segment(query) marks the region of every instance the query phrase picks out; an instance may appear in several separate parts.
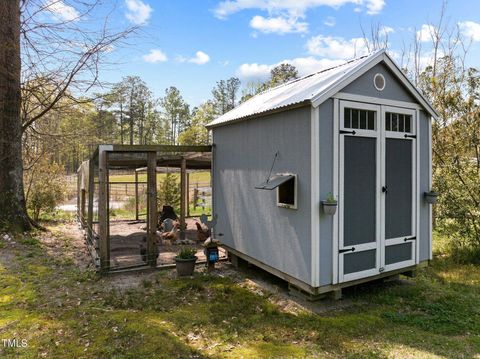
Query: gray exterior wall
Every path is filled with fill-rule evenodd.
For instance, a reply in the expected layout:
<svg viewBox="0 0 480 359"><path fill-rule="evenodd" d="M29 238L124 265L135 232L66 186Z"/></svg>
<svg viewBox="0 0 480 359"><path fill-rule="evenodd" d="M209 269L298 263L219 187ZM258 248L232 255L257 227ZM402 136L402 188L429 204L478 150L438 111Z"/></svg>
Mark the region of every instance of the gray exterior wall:
<svg viewBox="0 0 480 359"><path fill-rule="evenodd" d="M342 92L385 99L408 102L417 103L416 99L409 92L396 78L391 72L387 66L380 62L371 69L340 91ZM376 73L381 73L385 78L385 89L382 91L378 91L374 86L373 80Z"/></svg>
<svg viewBox="0 0 480 359"><path fill-rule="evenodd" d="M329 99L319 106L319 198L311 198L311 108L307 107L247 120L213 129L214 153L214 211L218 216L216 234L222 233L221 241L231 247L306 283L311 284L311 199L318 203L333 191L333 100ZM351 84L345 87L341 92L391 100L418 103L383 64L378 64ZM428 260L430 246L429 227L429 208L423 199L423 193L429 190L429 115L420 110L420 131L417 138L420 144L420 199L418 238L420 246L420 261ZM257 190L253 188L265 180L277 149L280 153L273 172L289 172L298 174L298 210L279 208L276 204L276 191ZM319 275L320 286L332 284L333 275L333 235L333 222L338 216L329 216L320 211ZM386 80L386 88L382 91L377 91L373 85L374 74L381 72Z"/></svg>
<svg viewBox="0 0 480 359"><path fill-rule="evenodd" d="M326 198L329 192L333 193L333 124L333 100L329 99L319 106L319 143L320 147L319 160L319 176L320 182L319 191L320 197L317 203ZM333 268L333 225L333 221L338 219L338 214L334 216L327 215L322 211L320 211L320 244L319 248L320 254L320 285L332 284Z"/></svg>
<svg viewBox="0 0 480 359"><path fill-rule="evenodd" d="M430 253L430 227L431 225L429 215L429 206L424 199L423 194L430 190L429 185L429 164L430 160L429 141L430 134L429 127L429 115L423 111L420 111L420 132L418 137L420 149L420 189L419 228L417 235L417 240L419 240L419 255L420 261L428 260Z"/></svg>
<svg viewBox="0 0 480 359"><path fill-rule="evenodd" d="M408 90L394 77L386 66L380 63L340 91L340 92L391 100L418 103ZM417 235L420 245L420 262L429 259L430 240L429 233L429 206L423 199L423 193L429 190L429 121L428 113L420 110L420 132L417 137L420 142L420 185L419 196L421 196L419 212L419 226ZM319 160L320 200L325 199L328 193L333 191L333 100L329 99L319 106L319 130L320 154ZM333 233L333 217L324 214L321 210L320 219L320 285L332 284L333 274L333 255L332 251ZM386 80L386 88L382 91L378 91L373 84L373 78L376 73L382 73Z"/></svg>
<svg viewBox="0 0 480 359"><path fill-rule="evenodd" d="M311 284L311 159L311 107L304 107L236 123L213 129L214 155L214 212L219 216L215 231L216 235L223 234L219 239L225 244L239 251L306 283ZM253 187L266 180L276 151L280 152L272 173L290 172L298 175L298 209L287 209L278 207L276 203L276 191L258 190Z"/></svg>

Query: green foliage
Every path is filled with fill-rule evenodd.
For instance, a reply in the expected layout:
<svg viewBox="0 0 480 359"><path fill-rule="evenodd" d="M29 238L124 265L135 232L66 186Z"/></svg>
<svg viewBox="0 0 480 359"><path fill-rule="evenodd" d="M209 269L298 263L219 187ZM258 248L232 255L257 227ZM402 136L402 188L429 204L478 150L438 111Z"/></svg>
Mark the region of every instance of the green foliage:
<svg viewBox="0 0 480 359"><path fill-rule="evenodd" d="M172 144L178 144L178 135L182 132L190 125L190 114L189 105L185 102L178 89L172 86L172 87L166 89L164 97L160 99L160 103L163 108L163 117L169 125L170 132L169 141Z"/></svg>
<svg viewBox="0 0 480 359"><path fill-rule="evenodd" d="M213 99L213 103L216 110L216 114L221 115L229 111L234 108L237 104L237 93L240 87L240 80L235 77L231 77L230 79L217 81L216 85L212 91Z"/></svg>
<svg viewBox="0 0 480 359"><path fill-rule="evenodd" d="M328 194L327 192L326 201L328 203L337 203L337 201L333 194L330 191Z"/></svg>
<svg viewBox="0 0 480 359"><path fill-rule="evenodd" d="M28 185L26 196L27 200L27 207L32 213L34 220L38 220L41 213L49 213L54 212L55 208L64 197L65 185L64 178L64 174L62 166L56 163L51 163L48 158L42 158L37 165L34 170L28 173L26 181Z"/></svg>
<svg viewBox="0 0 480 359"><path fill-rule="evenodd" d="M179 143L182 145L207 145L211 142L210 139L209 132L205 127L209 122L213 121L216 115L216 110L214 105L212 101L207 101L198 107L194 109L191 124L184 132L180 134L179 139Z"/></svg>
<svg viewBox="0 0 480 359"><path fill-rule="evenodd" d="M462 261L475 259L480 251L480 98L480 78L477 69L464 69L460 60L452 56L446 56L437 60L435 66L427 67L421 76L421 85L440 114L439 120L433 123L433 186L439 193L439 197L434 209L437 227L451 241L448 247L451 255L458 261Z"/></svg>
<svg viewBox="0 0 480 359"><path fill-rule="evenodd" d="M167 173L164 177L159 189L158 194L158 203L160 209L164 205L168 205L172 206L177 213L180 211L180 189L179 184L177 180L177 176L171 173Z"/></svg>
<svg viewBox="0 0 480 359"><path fill-rule="evenodd" d="M298 78L298 71L295 66L287 63L283 63L271 69L270 75L270 79L268 83L268 87L274 87Z"/></svg>
<svg viewBox="0 0 480 359"><path fill-rule="evenodd" d="M195 258L197 252L195 248L183 247L179 252L177 255L177 258L182 259L191 259Z"/></svg>
<svg viewBox="0 0 480 359"><path fill-rule="evenodd" d="M270 72L270 76L268 80L264 82L249 82L243 90L242 94L241 103L260 93L269 89L290 81L298 78L298 71L295 66L287 63L283 63L273 68Z"/></svg>

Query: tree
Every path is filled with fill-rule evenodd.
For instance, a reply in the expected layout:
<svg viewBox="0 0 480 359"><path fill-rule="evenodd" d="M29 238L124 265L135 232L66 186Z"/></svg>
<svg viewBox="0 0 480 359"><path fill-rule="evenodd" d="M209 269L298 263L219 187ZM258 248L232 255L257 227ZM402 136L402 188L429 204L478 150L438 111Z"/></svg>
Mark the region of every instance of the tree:
<svg viewBox="0 0 480 359"><path fill-rule="evenodd" d="M217 81L216 86L212 89L213 101L218 115L221 115L229 111L234 108L237 104L237 94L241 83L239 79L235 77L231 77L230 79Z"/></svg>
<svg viewBox="0 0 480 359"><path fill-rule="evenodd" d="M273 68L270 72L270 79L268 82L268 88L274 87L287 82L298 78L298 71L295 66L287 63L283 63Z"/></svg>
<svg viewBox="0 0 480 359"><path fill-rule="evenodd" d="M242 90L242 96L240 102L242 103L246 101L257 94L263 91L264 85L265 84L259 81L249 81L246 85Z"/></svg>
<svg viewBox="0 0 480 359"><path fill-rule="evenodd" d="M194 109L191 124L192 125L179 135L179 143L183 145L208 145L211 141L209 134L209 132L205 126L210 122L214 120L216 115L215 107L212 101L207 101L198 107Z"/></svg>
<svg viewBox="0 0 480 359"><path fill-rule="evenodd" d="M178 136L190 123L190 114L189 105L185 102L178 89L172 86L172 87L166 89L164 97L159 100L163 109L163 113L165 120L169 122L170 130L170 143L175 145L178 144Z"/></svg>
<svg viewBox="0 0 480 359"><path fill-rule="evenodd" d="M33 219L37 222L42 212L48 213L54 211L57 205L64 197L66 185L64 179L64 171L60 165L52 161L47 157L43 157L39 162L38 166L35 167L36 171L31 171L26 181L28 187L26 194L27 204L33 215Z"/></svg>
<svg viewBox="0 0 480 359"><path fill-rule="evenodd" d="M298 78L298 71L295 66L287 63L283 63L276 66L270 71L270 76L268 80L264 82L249 82L243 90L241 102L245 102L252 97L262 92L287 82Z"/></svg>
<svg viewBox="0 0 480 359"><path fill-rule="evenodd" d="M160 209L162 205L168 205L172 206L177 213L180 211L180 187L175 175L171 173L167 173L163 178L158 195L158 202Z"/></svg>
<svg viewBox="0 0 480 359"><path fill-rule="evenodd" d="M2 166L0 173L0 226L17 231L22 231L30 229L31 225L27 214L23 183L22 138L22 125L20 117L21 101L21 91L20 80L21 70L20 47L20 17L18 0L0 1L0 49L0 159Z"/></svg>
<svg viewBox="0 0 480 359"><path fill-rule="evenodd" d="M13 230L29 230L32 224L27 215L23 182L22 135L55 108L60 109L61 100L69 95L71 88L87 90L98 83L98 74L104 54L136 29L132 28L118 32L109 31L106 21L103 21L99 32L81 26L81 19L88 17L91 22L95 8L102 3L97 0L72 2L68 5L71 11L67 19L55 15L52 9L58 1L46 2L42 0L14 0L0 2L0 57L0 159L2 163L2 170L0 176L0 225ZM22 57L19 56L22 47Z"/></svg>

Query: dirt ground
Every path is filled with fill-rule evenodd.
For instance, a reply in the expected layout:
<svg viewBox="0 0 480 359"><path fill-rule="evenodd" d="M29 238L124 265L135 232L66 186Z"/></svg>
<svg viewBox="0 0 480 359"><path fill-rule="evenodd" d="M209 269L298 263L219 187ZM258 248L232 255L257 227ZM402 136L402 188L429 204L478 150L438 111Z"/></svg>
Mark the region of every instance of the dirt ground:
<svg viewBox="0 0 480 359"><path fill-rule="evenodd" d="M145 264L140 253L140 246L145 245L146 235L144 222L119 220L110 222L110 236L111 266L114 268L119 268ZM187 218L186 221L187 228L185 232L185 240L180 242L179 238L175 241L161 240L160 235L157 236L157 247L159 252L159 256L157 260L157 265L173 264L175 257L182 247L196 248L199 261L205 261L202 244L197 239L197 230L194 222L199 222L199 218ZM225 253L222 249L220 255L225 257Z"/></svg>

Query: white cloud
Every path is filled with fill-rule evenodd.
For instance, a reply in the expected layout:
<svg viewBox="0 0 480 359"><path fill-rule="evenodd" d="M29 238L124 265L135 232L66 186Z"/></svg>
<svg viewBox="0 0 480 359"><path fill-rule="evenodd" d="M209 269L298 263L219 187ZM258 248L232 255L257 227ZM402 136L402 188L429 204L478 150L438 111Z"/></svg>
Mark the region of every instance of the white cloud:
<svg viewBox="0 0 480 359"><path fill-rule="evenodd" d="M328 17L327 17L323 23L327 26L332 27L336 25L336 21L334 17L330 16Z"/></svg>
<svg viewBox="0 0 480 359"><path fill-rule="evenodd" d="M143 25L147 23L150 17L153 10L150 5L145 3L140 0L125 0L125 4L127 8L125 15L127 19L131 22L136 25Z"/></svg>
<svg viewBox="0 0 480 359"><path fill-rule="evenodd" d="M265 18L265 17L257 15L252 18L250 22L250 26L254 29L260 31L264 33L277 33L282 35L288 33L304 33L308 31L308 23L304 22L300 22L298 17L290 16L286 17L282 16Z"/></svg>
<svg viewBox="0 0 480 359"><path fill-rule="evenodd" d="M215 16L219 18L224 19L230 15L244 10L255 9L266 11L270 14L277 14L285 11L291 15L302 16L310 8L322 6L326 6L334 8L338 8L347 4L351 4L361 6L366 9L368 14L378 14L383 8L385 4L385 0L225 0L220 2L214 11Z"/></svg>
<svg viewBox="0 0 480 359"><path fill-rule="evenodd" d="M186 62L193 63L199 65L203 65L209 62L210 60L210 56L204 52L202 51L197 51L194 57L188 58L181 56L177 56L177 61L182 62Z"/></svg>
<svg viewBox="0 0 480 359"><path fill-rule="evenodd" d="M66 4L60 0L47 0L45 4L46 4L48 11L50 11L54 17L62 21L74 21L78 19L80 15L78 11L73 7Z"/></svg>
<svg viewBox="0 0 480 359"><path fill-rule="evenodd" d="M434 37L436 32L436 28L432 25L427 24L423 24L421 28L417 32L416 34L418 41L423 42L427 42L432 41Z"/></svg>
<svg viewBox="0 0 480 359"><path fill-rule="evenodd" d="M476 42L480 40L480 24L472 21L466 21L462 22L459 22L458 25L461 32L464 36L471 40Z"/></svg>
<svg viewBox="0 0 480 359"><path fill-rule="evenodd" d="M164 62L168 60L166 54L159 49L151 49L149 53L142 56L143 60L147 62L152 63Z"/></svg>
<svg viewBox="0 0 480 359"><path fill-rule="evenodd" d="M367 54L368 50L365 44L365 40L362 38L345 39L341 37L335 37L319 35L309 39L306 45L307 49L310 54L331 59L350 59Z"/></svg>
<svg viewBox="0 0 480 359"><path fill-rule="evenodd" d="M269 74L271 69L273 68L272 65L261 64L253 63L249 64L248 62L244 64L240 65L236 72L237 76L243 79L258 79L263 80L267 78Z"/></svg>
<svg viewBox="0 0 480 359"><path fill-rule="evenodd" d="M385 1L383 0L368 0L370 1L366 1L367 14L374 15L380 13L383 8L385 5Z"/></svg>
<svg viewBox="0 0 480 359"><path fill-rule="evenodd" d="M379 30L379 35L385 37L389 34L392 33L396 32L395 31L392 27L386 26L382 26Z"/></svg>
<svg viewBox="0 0 480 359"><path fill-rule="evenodd" d="M344 63L344 60L317 59L312 56L307 57L302 57L284 60L274 64L268 64L248 63L242 64L237 70L235 74L244 80L266 80L269 76L270 72L274 67L284 63L288 63L296 67L300 76L307 75L313 73Z"/></svg>

